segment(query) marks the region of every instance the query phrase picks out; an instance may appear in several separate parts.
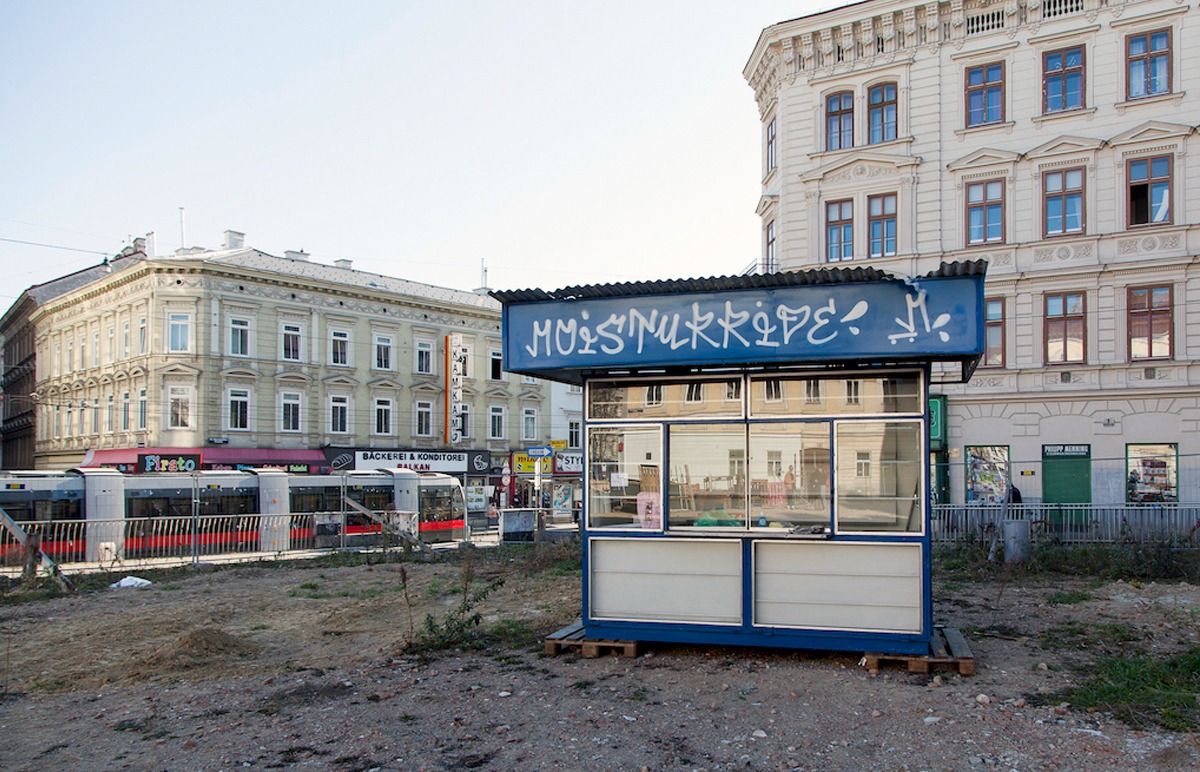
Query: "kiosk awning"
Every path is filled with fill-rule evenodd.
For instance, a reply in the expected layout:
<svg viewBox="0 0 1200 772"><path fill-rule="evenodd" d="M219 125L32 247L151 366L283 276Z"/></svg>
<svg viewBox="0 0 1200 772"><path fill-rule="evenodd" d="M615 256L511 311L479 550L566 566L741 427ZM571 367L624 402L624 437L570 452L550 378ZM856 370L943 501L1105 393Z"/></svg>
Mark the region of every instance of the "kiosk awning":
<svg viewBox="0 0 1200 772"><path fill-rule="evenodd" d="M490 292L503 305L504 361L507 371L577 384L590 372L641 371L685 371L689 368L923 362L960 362L963 382L969 379L985 349L984 292L987 261L943 263L937 270L920 277L901 277L870 267L838 268L754 275L568 287L552 292L536 289Z"/></svg>

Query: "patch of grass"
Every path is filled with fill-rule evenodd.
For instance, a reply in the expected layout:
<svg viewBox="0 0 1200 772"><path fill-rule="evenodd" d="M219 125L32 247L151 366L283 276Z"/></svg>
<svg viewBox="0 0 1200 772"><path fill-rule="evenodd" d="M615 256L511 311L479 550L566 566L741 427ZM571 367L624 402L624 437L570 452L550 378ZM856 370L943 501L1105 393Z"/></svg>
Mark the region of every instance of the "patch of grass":
<svg viewBox="0 0 1200 772"><path fill-rule="evenodd" d="M469 550L465 559L459 582L454 589L462 595L461 601L456 603L440 620L428 613L421 628L411 633L405 648L410 652L423 653L439 652L451 649L480 648L485 643L478 630L484 615L475 609L491 592L504 585L504 577L497 578L485 584L477 583L473 559L474 550Z"/></svg>
<svg viewBox="0 0 1200 772"><path fill-rule="evenodd" d="M490 634L497 639L509 645L521 647L536 644L540 639L538 633L532 629L527 621L507 618L501 618L490 628Z"/></svg>
<svg viewBox="0 0 1200 772"><path fill-rule="evenodd" d="M1046 595L1046 602L1050 605L1071 605L1091 600L1093 597L1090 592L1079 590L1073 591L1052 591Z"/></svg>
<svg viewBox="0 0 1200 772"><path fill-rule="evenodd" d="M1066 621L1050 628L1038 636L1040 645L1049 649L1102 650L1123 649L1131 644L1138 643L1144 640L1145 634L1134 626L1124 623Z"/></svg>
<svg viewBox="0 0 1200 772"><path fill-rule="evenodd" d="M1193 646L1181 654L1167 659L1142 656L1103 659L1091 665L1089 680L1080 686L1059 694L1038 696L1046 702L1067 700L1075 709L1106 711L1136 728L1143 729L1158 726L1171 731L1193 733L1200 730L1200 700L1196 697L1200 689L1200 646Z"/></svg>

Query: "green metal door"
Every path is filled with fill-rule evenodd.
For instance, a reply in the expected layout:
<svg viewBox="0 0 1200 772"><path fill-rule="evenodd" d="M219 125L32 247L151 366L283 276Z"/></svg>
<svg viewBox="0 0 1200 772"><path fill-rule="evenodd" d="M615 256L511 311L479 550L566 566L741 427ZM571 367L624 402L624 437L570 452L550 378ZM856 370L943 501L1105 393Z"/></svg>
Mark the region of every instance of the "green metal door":
<svg viewBox="0 0 1200 772"><path fill-rule="evenodd" d="M1043 476L1043 500L1045 504L1091 504L1091 445L1044 445L1042 470ZM1075 519L1061 511L1056 514L1051 509L1050 520L1057 525L1066 525ZM1076 511L1080 508L1070 508Z"/></svg>

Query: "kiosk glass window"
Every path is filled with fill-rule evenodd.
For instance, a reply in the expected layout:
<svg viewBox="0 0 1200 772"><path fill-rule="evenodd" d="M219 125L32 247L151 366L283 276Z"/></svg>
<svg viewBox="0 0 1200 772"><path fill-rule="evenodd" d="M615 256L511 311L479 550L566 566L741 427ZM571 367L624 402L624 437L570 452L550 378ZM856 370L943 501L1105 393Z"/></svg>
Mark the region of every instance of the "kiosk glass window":
<svg viewBox="0 0 1200 772"><path fill-rule="evenodd" d="M649 382L596 381L589 383L587 404L589 420L650 420L666 418L701 419L724 417L739 418L744 414L740 377L707 380L691 379L667 379Z"/></svg>
<svg viewBox="0 0 1200 772"><path fill-rule="evenodd" d="M788 529L799 527L827 527L831 524L829 503L831 462L830 421L751 424L749 431L749 484L750 526L755 528Z"/></svg>
<svg viewBox="0 0 1200 772"><path fill-rule="evenodd" d="M709 425L676 425L669 428L668 440L671 463L668 481L670 527L746 527L746 430L743 424L713 424Z"/></svg>
<svg viewBox="0 0 1200 772"><path fill-rule="evenodd" d="M836 463L834 483L836 494L835 518L837 530L844 532L880 531L918 533L922 530L923 508L922 423L915 421L895 422L861 421L837 422L835 429L835 453Z"/></svg>
<svg viewBox="0 0 1200 772"><path fill-rule="evenodd" d="M920 375L903 373L890 376L857 377L849 380L843 377L778 377L755 379L749 391L751 395L750 417L787 416L821 416L845 414L910 414L922 412Z"/></svg>
<svg viewBox="0 0 1200 772"><path fill-rule="evenodd" d="M587 490L588 527L592 529L611 528L627 529L638 528L660 529L662 508L661 487L661 430L656 426L643 427L589 427L587 434L588 449Z"/></svg>

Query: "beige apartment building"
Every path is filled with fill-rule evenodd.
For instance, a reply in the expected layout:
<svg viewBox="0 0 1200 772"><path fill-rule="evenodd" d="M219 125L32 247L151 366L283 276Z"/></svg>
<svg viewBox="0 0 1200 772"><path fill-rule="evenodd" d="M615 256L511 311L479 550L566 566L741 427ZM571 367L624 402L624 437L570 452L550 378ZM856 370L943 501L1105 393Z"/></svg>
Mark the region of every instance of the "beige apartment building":
<svg viewBox="0 0 1200 772"><path fill-rule="evenodd" d="M0 320L5 346L5 467L55 469L101 465L139 472L170 468L231 469L268 465L306 473L357 467L402 466L481 479L507 463L512 454L567 434L567 427L550 427L550 384L504 372L501 357L500 304L483 292L461 291L355 270L348 259L321 265L299 251L277 257L244 246L242 234L230 231L221 250L188 249L169 256L147 255L143 240L100 266L28 289Z"/></svg>
<svg viewBox="0 0 1200 772"><path fill-rule="evenodd" d="M1027 501L1113 503L1200 499L1200 336L1190 334L1200 320L1200 197L1189 193L1200 181L1196 124L1200 122L1200 53L1186 43L1200 37L1200 11L1172 0L954 0L947 2L867 1L773 25L763 30L743 73L756 95L763 128L761 219L763 272L868 265L902 276L921 276L945 261L987 260L986 318L987 348L980 366L965 385L948 376L931 399L939 500L985 502L1002 499L1015 482Z"/></svg>

